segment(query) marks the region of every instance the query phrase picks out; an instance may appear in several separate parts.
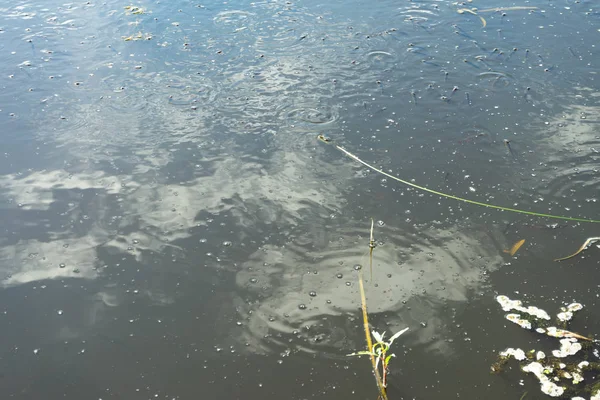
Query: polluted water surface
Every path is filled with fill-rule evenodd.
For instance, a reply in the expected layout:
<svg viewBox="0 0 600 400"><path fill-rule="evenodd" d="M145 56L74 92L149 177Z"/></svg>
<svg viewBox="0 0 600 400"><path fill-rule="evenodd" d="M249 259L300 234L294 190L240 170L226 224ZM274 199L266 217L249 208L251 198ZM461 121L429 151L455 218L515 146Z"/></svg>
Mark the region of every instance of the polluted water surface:
<svg viewBox="0 0 600 400"><path fill-rule="evenodd" d="M598 306L598 191L600 187L598 53L599 5L592 1L454 2L265 1L259 2L17 1L0 5L0 116L2 147L0 154L0 348L2 356L0 390L6 398L181 399L374 398L384 390L388 399L530 399L554 395L593 399L599 323L593 310ZM499 294L522 301L509 311L497 306ZM537 310L560 310L549 320L527 313L533 303ZM500 375L490 371L500 357L504 363ZM386 386L374 381L372 360ZM533 327L527 333L513 323Z"/></svg>

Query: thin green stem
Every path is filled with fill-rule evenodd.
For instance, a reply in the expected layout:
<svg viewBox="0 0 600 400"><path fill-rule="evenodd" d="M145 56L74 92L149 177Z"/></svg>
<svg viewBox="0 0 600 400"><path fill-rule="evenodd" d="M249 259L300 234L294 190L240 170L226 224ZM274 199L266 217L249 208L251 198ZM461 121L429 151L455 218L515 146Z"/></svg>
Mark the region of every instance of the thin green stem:
<svg viewBox="0 0 600 400"><path fill-rule="evenodd" d="M397 177L390 174L374 166L369 164L342 147L334 144L335 147L349 157L365 166L366 167L382 175L401 183L419 190L447 198L483 207L504 211L523 214L540 217L578 222L595 223L600 223L600 220L562 216L535 212L495 205L476 201L452 195L424 187Z"/></svg>

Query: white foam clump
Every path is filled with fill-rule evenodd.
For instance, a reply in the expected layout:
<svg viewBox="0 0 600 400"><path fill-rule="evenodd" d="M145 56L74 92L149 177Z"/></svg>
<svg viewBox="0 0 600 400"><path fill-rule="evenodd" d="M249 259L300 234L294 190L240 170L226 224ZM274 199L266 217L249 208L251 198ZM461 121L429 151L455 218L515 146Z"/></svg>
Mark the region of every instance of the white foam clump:
<svg viewBox="0 0 600 400"><path fill-rule="evenodd" d="M594 393L590 399L591 400L600 400L600 389L598 390Z"/></svg>
<svg viewBox="0 0 600 400"><path fill-rule="evenodd" d="M561 321L565 322L571 320L573 316L573 313L582 309L583 309L583 305L580 303L572 303L567 306L568 307L563 307L561 308L561 312L557 314L558 319Z"/></svg>
<svg viewBox="0 0 600 400"><path fill-rule="evenodd" d="M582 375L580 373L576 372L571 373L564 371L561 376L567 379L572 379L572 383L576 385L577 384L581 383L584 379ZM555 380L557 379L556 377Z"/></svg>
<svg viewBox="0 0 600 400"><path fill-rule="evenodd" d="M500 353L500 356L505 357L511 356L517 360L520 361L525 360L526 358L525 352L521 349L507 348L505 351Z"/></svg>
<svg viewBox="0 0 600 400"><path fill-rule="evenodd" d="M518 300L512 300L506 296L504 295L500 295L496 297L496 299L501 306L504 311L510 311L517 308L518 307L522 307L522 301Z"/></svg>
<svg viewBox="0 0 600 400"><path fill-rule="evenodd" d="M550 320L550 318L549 314L545 311L539 308L531 306L527 307L526 312L535 317L541 319Z"/></svg>
<svg viewBox="0 0 600 400"><path fill-rule="evenodd" d="M539 350L536 354L536 359L539 360L544 359L546 357L544 352L540 351Z"/></svg>
<svg viewBox="0 0 600 400"><path fill-rule="evenodd" d="M508 320L520 326L525 329L532 329L532 326L530 321L520 318L522 317L518 314L508 314L504 317Z"/></svg>
<svg viewBox="0 0 600 400"><path fill-rule="evenodd" d="M561 321L565 322L571 320L573 316L573 313L568 311L564 311L566 312L561 312L557 314L557 318Z"/></svg>
<svg viewBox="0 0 600 400"><path fill-rule="evenodd" d="M579 369L585 368L585 367L589 366L589 362L587 361L583 361L579 363L577 367Z"/></svg>
<svg viewBox="0 0 600 400"><path fill-rule="evenodd" d="M500 295L495 298L501 306L504 311L509 311L514 310L526 313L540 319L550 320L550 317L547 312L543 310L533 306L525 307L522 306L522 301L518 300L512 300L504 295Z"/></svg>
<svg viewBox="0 0 600 400"><path fill-rule="evenodd" d="M567 310L571 312L575 312L580 310L583 309L583 305L579 303L573 303L567 306Z"/></svg>
<svg viewBox="0 0 600 400"><path fill-rule="evenodd" d="M544 373L550 373L552 369L550 368L546 368L541 364L537 362L533 362L524 367L523 366L523 371L533 373L537 377L540 382L542 392L552 397L559 397L563 395L564 391L564 387L559 386L552 382L550 380Z"/></svg>
<svg viewBox="0 0 600 400"><path fill-rule="evenodd" d="M552 352L553 356L559 358L563 358L575 354L582 349L582 345L575 340L577 339L571 338L560 339L561 347L559 350L553 350Z"/></svg>
<svg viewBox="0 0 600 400"><path fill-rule="evenodd" d="M586 400L583 398L578 396L576 397L572 397L571 400Z"/></svg>
<svg viewBox="0 0 600 400"><path fill-rule="evenodd" d="M572 380L573 384L578 384L584 380L583 376L579 373L577 372L573 372L572 375Z"/></svg>

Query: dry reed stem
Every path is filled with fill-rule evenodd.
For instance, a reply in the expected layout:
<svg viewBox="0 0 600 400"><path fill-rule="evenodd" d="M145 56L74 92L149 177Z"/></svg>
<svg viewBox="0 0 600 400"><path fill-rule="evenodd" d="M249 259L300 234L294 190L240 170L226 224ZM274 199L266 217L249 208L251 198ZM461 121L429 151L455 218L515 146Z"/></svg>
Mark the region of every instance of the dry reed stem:
<svg viewBox="0 0 600 400"><path fill-rule="evenodd" d="M377 367L376 361L373 352L373 345L371 335L369 328L367 308L366 298L364 288L364 283L362 277L362 268L359 272L359 282L363 320L363 324L365 333L365 336L374 374L375 376L381 399L384 400L388 400L386 390ZM371 219L370 250L370 264L372 267L372 259L373 247L371 247L371 243L373 243L373 219Z"/></svg>

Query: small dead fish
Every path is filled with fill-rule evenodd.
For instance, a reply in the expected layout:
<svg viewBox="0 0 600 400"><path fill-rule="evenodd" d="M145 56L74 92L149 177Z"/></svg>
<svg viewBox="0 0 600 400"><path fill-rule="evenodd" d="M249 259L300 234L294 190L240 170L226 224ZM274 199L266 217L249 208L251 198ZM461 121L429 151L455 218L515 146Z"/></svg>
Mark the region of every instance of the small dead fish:
<svg viewBox="0 0 600 400"><path fill-rule="evenodd" d="M511 248L507 250L505 248L504 252L510 254L510 256L514 256L516 253L521 247L525 242L525 239L522 239L514 244Z"/></svg>
<svg viewBox="0 0 600 400"><path fill-rule="evenodd" d="M553 331L548 331L545 333L549 336L561 338L573 338L594 342L598 342L598 341L574 332L561 329L556 329Z"/></svg>

